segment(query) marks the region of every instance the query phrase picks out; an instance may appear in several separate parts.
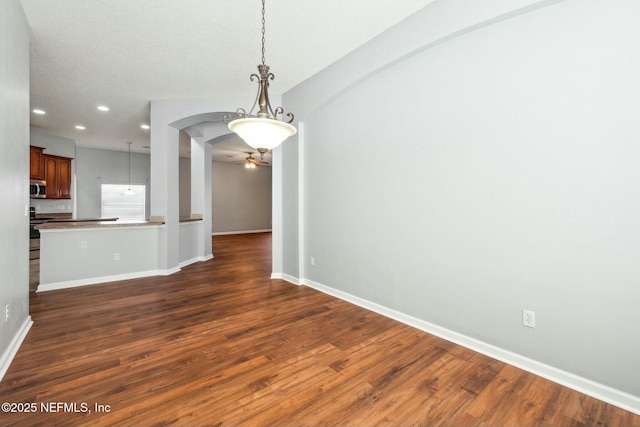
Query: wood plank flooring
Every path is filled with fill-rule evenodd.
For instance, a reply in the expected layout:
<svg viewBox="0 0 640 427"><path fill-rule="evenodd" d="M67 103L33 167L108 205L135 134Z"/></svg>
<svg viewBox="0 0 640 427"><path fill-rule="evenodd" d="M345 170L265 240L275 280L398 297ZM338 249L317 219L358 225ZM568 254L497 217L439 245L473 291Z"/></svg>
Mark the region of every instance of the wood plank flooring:
<svg viewBox="0 0 640 427"><path fill-rule="evenodd" d="M279 280L270 280L270 233L213 237L215 259L186 267L175 275L123 281L31 295L31 314L35 323L0 385L0 402L14 402L14 408L33 412L0 413L0 425L179 426L352 426L469 425L565 426L584 425L640 426L640 417L518 369L306 287L298 287Z"/></svg>

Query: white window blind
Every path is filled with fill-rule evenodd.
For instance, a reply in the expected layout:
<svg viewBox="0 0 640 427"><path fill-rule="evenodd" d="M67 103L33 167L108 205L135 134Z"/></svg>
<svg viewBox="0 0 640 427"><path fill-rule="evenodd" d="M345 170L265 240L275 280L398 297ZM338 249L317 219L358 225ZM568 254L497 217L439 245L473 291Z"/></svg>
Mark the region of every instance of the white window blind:
<svg viewBox="0 0 640 427"><path fill-rule="evenodd" d="M145 202L146 198L145 194L146 186L142 185L112 184L101 184L102 207L101 214L104 218L116 217L122 220L145 220ZM127 196L124 192L130 188L135 194Z"/></svg>

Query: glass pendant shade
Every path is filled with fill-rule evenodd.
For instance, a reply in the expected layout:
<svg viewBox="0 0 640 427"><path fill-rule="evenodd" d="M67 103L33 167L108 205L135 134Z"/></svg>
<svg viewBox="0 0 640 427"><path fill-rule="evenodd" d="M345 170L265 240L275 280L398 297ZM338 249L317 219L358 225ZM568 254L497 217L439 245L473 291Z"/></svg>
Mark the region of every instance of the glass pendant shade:
<svg viewBox="0 0 640 427"><path fill-rule="evenodd" d="M266 151L271 150L296 133L296 128L290 124L294 119L293 114L287 112L288 122L280 121L277 116L285 114L282 107L272 108L270 104L268 92L269 82L275 78L274 74L270 72L270 68L265 63L265 0L262 0L262 64L258 65L258 74L251 74L250 80L258 82L258 93L253 105L249 112L240 107L236 112L238 119L232 120L230 115L224 115L224 122L228 124L229 130L237 134L251 147L260 152L261 160ZM253 111L256 106L260 108L254 116Z"/></svg>
<svg viewBox="0 0 640 427"><path fill-rule="evenodd" d="M295 135L296 129L293 125L281 121L268 118L248 117L250 118L242 118L231 121L228 126L231 131L239 135L248 145L257 150L262 149L271 150L277 146L290 136Z"/></svg>

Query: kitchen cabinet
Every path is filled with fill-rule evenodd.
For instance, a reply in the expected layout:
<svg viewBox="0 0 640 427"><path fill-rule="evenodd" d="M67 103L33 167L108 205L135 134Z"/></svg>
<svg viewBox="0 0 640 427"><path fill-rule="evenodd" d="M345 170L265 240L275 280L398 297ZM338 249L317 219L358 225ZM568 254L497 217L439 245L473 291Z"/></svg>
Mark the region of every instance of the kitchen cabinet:
<svg viewBox="0 0 640 427"><path fill-rule="evenodd" d="M58 156L44 155L46 188L46 198L51 199L71 199L71 160L73 159Z"/></svg>
<svg viewBox="0 0 640 427"><path fill-rule="evenodd" d="M44 156L43 152L44 148L34 146L30 146L30 179L43 180L45 179L45 169Z"/></svg>

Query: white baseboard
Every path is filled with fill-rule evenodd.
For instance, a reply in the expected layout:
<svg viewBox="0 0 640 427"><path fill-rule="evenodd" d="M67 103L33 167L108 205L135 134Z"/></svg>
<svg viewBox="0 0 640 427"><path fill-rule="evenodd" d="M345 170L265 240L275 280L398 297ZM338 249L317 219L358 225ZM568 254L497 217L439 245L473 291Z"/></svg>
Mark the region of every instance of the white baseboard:
<svg viewBox="0 0 640 427"><path fill-rule="evenodd" d="M33 324L33 321L29 315L25 320L7 348L0 358L0 381L2 380L19 349L27 334Z"/></svg>
<svg viewBox="0 0 640 427"><path fill-rule="evenodd" d="M149 276L154 275L159 275L166 276L171 275L180 271L181 271L180 267L174 267L169 269L163 270L156 270L154 274L150 274ZM139 276L142 277L147 277L145 276Z"/></svg>
<svg viewBox="0 0 640 427"><path fill-rule="evenodd" d="M634 413L640 415L640 397L636 396L537 361L456 332L375 303L353 295L307 279L286 279L282 273L283 279L295 284L305 285L327 294L421 330L524 370L559 384Z"/></svg>
<svg viewBox="0 0 640 427"><path fill-rule="evenodd" d="M133 279L161 275L170 275L181 270L177 267L166 270L154 270L130 273L98 277L67 281L56 282L40 284L38 286L36 292L42 292L63 289L96 284Z"/></svg>
<svg viewBox="0 0 640 427"><path fill-rule="evenodd" d="M275 273L275 272L271 274L271 279L277 279L284 280L291 283L295 285L301 285L299 279L293 276L282 273Z"/></svg>
<svg viewBox="0 0 640 427"><path fill-rule="evenodd" d="M213 259L213 255L207 255L209 256L196 257L179 263L179 268L182 268L197 262L201 262Z"/></svg>
<svg viewBox="0 0 640 427"><path fill-rule="evenodd" d="M237 231L217 232L213 232L211 236L229 235L240 234L263 233L268 232L272 232L272 229L258 229L256 230L243 230Z"/></svg>

